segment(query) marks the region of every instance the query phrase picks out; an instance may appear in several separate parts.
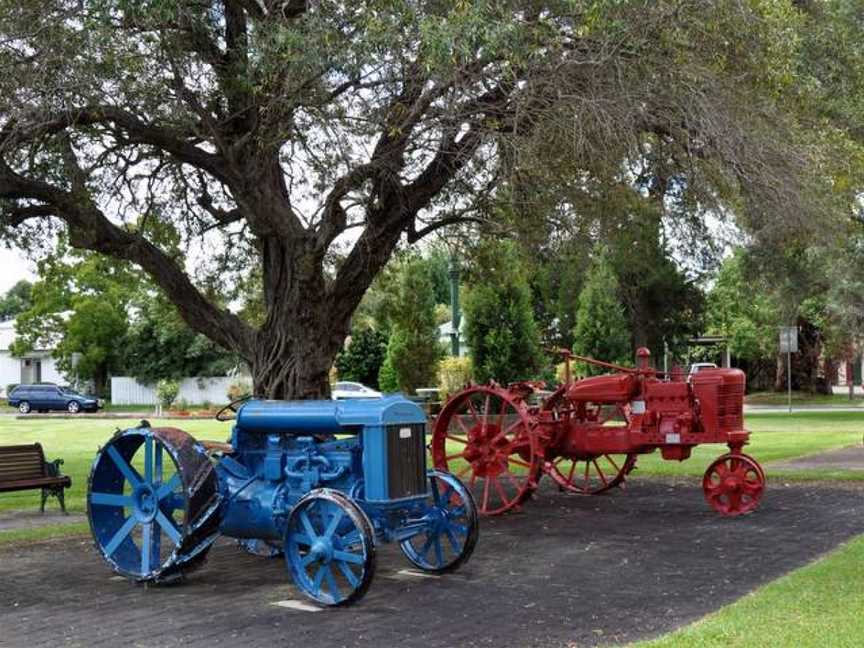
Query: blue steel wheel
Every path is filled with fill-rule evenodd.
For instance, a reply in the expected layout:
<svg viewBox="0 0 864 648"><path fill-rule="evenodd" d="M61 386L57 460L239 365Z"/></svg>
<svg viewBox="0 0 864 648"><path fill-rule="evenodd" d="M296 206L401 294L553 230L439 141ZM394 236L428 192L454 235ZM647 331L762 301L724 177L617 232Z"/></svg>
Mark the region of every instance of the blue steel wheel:
<svg viewBox="0 0 864 648"><path fill-rule="evenodd" d="M433 470L429 472L430 492L427 511L423 518L426 523L423 530L400 543L402 551L409 561L425 571L442 573L454 571L468 561L476 545L479 529L477 508L472 495L457 477L447 472Z"/></svg>
<svg viewBox="0 0 864 648"><path fill-rule="evenodd" d="M87 508L91 530L97 550L117 573L138 582L165 582L177 579L203 564L212 543L218 535L218 492L216 475L204 449L187 433L173 428L153 428L143 426L119 432L99 451L94 461L88 485Z"/></svg>
<svg viewBox="0 0 864 648"><path fill-rule="evenodd" d="M376 560L373 530L365 514L350 498L338 491L323 488L311 491L298 501L288 517L285 541L285 560L296 586L312 599L329 606L344 606L357 601L366 593L374 575Z"/></svg>

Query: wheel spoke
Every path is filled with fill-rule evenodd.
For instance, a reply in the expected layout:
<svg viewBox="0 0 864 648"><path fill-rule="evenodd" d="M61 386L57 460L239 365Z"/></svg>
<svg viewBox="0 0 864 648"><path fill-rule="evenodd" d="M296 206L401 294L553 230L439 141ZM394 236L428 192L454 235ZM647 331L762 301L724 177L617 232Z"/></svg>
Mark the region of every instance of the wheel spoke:
<svg viewBox="0 0 864 648"><path fill-rule="evenodd" d="M475 407L472 401L470 395L466 400L469 409L474 419L480 424L480 416Z"/></svg>
<svg viewBox="0 0 864 648"><path fill-rule="evenodd" d="M298 533L292 533L291 537L297 545L310 546L312 545L312 541L306 534Z"/></svg>
<svg viewBox="0 0 864 648"><path fill-rule="evenodd" d="M596 469L599 476L604 485L604 486L608 486L608 483L605 476L596 460L597 459L592 459L593 464Z"/></svg>
<svg viewBox="0 0 864 648"><path fill-rule="evenodd" d="M105 547L104 551L106 556L112 556L122 543L128 536L137 523L136 519L133 517L129 517L116 533Z"/></svg>
<svg viewBox="0 0 864 648"><path fill-rule="evenodd" d="M163 447L161 443L157 443L155 450L155 482L157 485L161 485L163 478Z"/></svg>
<svg viewBox="0 0 864 648"><path fill-rule="evenodd" d="M169 481L161 485L156 493L157 500L161 500L173 493L176 488L181 485L181 478L179 473L175 473Z"/></svg>
<svg viewBox="0 0 864 648"><path fill-rule="evenodd" d="M434 503L436 507L441 508L442 506L442 501L441 494L439 490L439 484L436 478L430 479L431 485L431 489Z"/></svg>
<svg viewBox="0 0 864 648"><path fill-rule="evenodd" d="M621 472L619 467L609 454L604 454L604 456L607 460L608 462L612 464L612 465L615 470L616 474Z"/></svg>
<svg viewBox="0 0 864 648"><path fill-rule="evenodd" d="M92 504L97 505L124 507L128 507L132 506L132 500L131 496L116 494L93 492L90 495L90 500Z"/></svg>
<svg viewBox="0 0 864 648"><path fill-rule="evenodd" d="M310 551L310 552L305 555L301 560L301 566L305 568L311 563L318 560L318 556L314 553Z"/></svg>
<svg viewBox="0 0 864 648"><path fill-rule="evenodd" d="M484 410L482 422L481 429L484 433L488 427L489 421L489 417L491 401L491 396L487 395L485 399L484 406Z"/></svg>
<svg viewBox="0 0 864 648"><path fill-rule="evenodd" d="M504 491L503 487L497 476L494 476L490 479L494 480L494 484L497 491L501 498L503 506L509 506L511 502Z"/></svg>
<svg viewBox="0 0 864 648"><path fill-rule="evenodd" d="M340 570L353 589L355 589L359 586L360 582L359 580L350 567L347 563L343 561L339 561L335 564L337 564Z"/></svg>
<svg viewBox="0 0 864 648"><path fill-rule="evenodd" d="M344 516L344 512L341 508L337 508L337 510L334 514L325 532L324 537L332 537L338 526Z"/></svg>
<svg viewBox="0 0 864 648"><path fill-rule="evenodd" d="M490 481L488 475L484 480L483 494L481 510L488 511L488 506L489 491Z"/></svg>
<svg viewBox="0 0 864 648"><path fill-rule="evenodd" d="M315 539L319 536L313 527L311 522L305 510L302 510L299 515L301 523L303 526L305 531L310 538Z"/></svg>
<svg viewBox="0 0 864 648"><path fill-rule="evenodd" d="M113 444L107 446L107 453L128 482L133 487L139 486L141 482L141 477L133 467L129 465L125 459L121 456L119 452Z"/></svg>
<svg viewBox="0 0 864 648"><path fill-rule="evenodd" d="M326 566L321 563L318 568L315 575L313 583L313 591L317 594L321 591L321 587L324 576Z"/></svg>
<svg viewBox="0 0 864 648"><path fill-rule="evenodd" d="M444 530L453 551L458 556L461 552L461 543L457 539L453 532L452 528L449 524Z"/></svg>
<svg viewBox="0 0 864 648"><path fill-rule="evenodd" d="M142 545L141 550L142 558L141 567L142 575L146 575L150 572L151 568L153 525L152 521L142 525Z"/></svg>
<svg viewBox="0 0 864 648"><path fill-rule="evenodd" d="M444 559L443 550L441 543L440 537L440 533L434 536L434 542L435 554L438 567L443 567L445 563Z"/></svg>
<svg viewBox="0 0 864 648"><path fill-rule="evenodd" d="M149 435L145 437L144 444L145 455L144 460L144 479L149 484L153 483L153 438Z"/></svg>
<svg viewBox="0 0 864 648"><path fill-rule="evenodd" d="M573 478L577 465L577 461L573 460L571 460L571 467L568 476L567 481L572 484L573 482Z"/></svg>
<svg viewBox="0 0 864 648"><path fill-rule="evenodd" d="M330 565L326 565L325 577L333 599L338 602L344 599L344 596L339 588L332 571Z"/></svg>
<svg viewBox="0 0 864 648"><path fill-rule="evenodd" d="M364 562L364 558L362 555L347 551L339 550L334 550L333 555L334 559L345 562L354 564L358 564L362 565Z"/></svg>
<svg viewBox="0 0 864 648"><path fill-rule="evenodd" d="M462 419L462 414L455 414L453 418L456 420L457 424L464 434L468 437L469 431Z"/></svg>
<svg viewBox="0 0 864 648"><path fill-rule="evenodd" d="M182 537L181 533L176 527L171 519L165 516L165 515L160 509L156 515L156 520L162 528L177 546L180 544Z"/></svg>
<svg viewBox="0 0 864 648"><path fill-rule="evenodd" d="M465 439L448 434L447 433L446 438L463 444L464 445L468 445L468 443L467 439Z"/></svg>
<svg viewBox="0 0 864 648"><path fill-rule="evenodd" d="M508 463L510 463L521 466L527 468L531 469L531 464L528 463L521 460L522 459L517 459L512 456L511 456L509 457L508 458Z"/></svg>

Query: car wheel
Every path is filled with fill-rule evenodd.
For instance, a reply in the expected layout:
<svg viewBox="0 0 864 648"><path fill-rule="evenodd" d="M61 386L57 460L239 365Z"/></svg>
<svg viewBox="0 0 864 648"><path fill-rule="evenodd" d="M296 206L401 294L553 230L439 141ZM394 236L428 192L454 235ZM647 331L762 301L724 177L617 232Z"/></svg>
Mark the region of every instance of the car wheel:
<svg viewBox="0 0 864 648"><path fill-rule="evenodd" d="M18 405L18 409L21 414L27 414L31 411L31 407L28 401L23 401Z"/></svg>
<svg viewBox="0 0 864 648"><path fill-rule="evenodd" d="M80 410L80 404L75 401L70 401L67 406L67 411L72 414L77 414Z"/></svg>

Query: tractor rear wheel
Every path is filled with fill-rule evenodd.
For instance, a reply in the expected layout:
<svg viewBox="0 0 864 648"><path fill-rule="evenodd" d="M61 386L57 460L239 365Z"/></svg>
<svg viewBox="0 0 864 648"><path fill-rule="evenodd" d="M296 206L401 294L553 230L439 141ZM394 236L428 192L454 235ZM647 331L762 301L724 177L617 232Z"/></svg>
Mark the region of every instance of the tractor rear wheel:
<svg viewBox="0 0 864 648"><path fill-rule="evenodd" d="M540 476L542 453L536 433L536 418L531 415L521 396L508 390L493 384L472 386L457 394L448 401L435 422L431 447L434 464L437 469L455 474L474 490L479 512L484 515L497 515L516 508L530 496L536 488Z"/></svg>
<svg viewBox="0 0 864 648"><path fill-rule="evenodd" d="M619 455L611 454L603 454L581 459L569 459L565 457L559 457L544 463L543 469L555 482L561 489L570 492L587 495L596 495L622 485L628 475L635 467L638 455L633 453Z"/></svg>
<svg viewBox="0 0 864 648"><path fill-rule="evenodd" d="M178 579L201 565L219 531L217 476L205 452L190 435L178 429L142 427L117 432L97 455L90 474L87 498L87 511L92 534L99 553L117 573L138 582L165 582Z"/></svg>

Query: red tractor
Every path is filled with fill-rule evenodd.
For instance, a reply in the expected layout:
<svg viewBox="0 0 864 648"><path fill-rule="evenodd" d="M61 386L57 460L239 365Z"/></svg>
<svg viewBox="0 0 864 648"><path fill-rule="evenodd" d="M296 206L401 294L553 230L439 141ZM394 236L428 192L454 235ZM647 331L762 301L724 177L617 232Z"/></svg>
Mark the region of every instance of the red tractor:
<svg viewBox="0 0 864 648"><path fill-rule="evenodd" d="M431 449L435 466L468 480L478 494L481 514L501 514L520 505L533 493L544 473L550 476L562 490L591 496L621 485L635 466L638 456L659 450L665 460L687 460L694 446L706 443L724 443L730 451L716 459L704 473L703 488L707 502L724 517L749 513L758 506L767 481L761 465L742 451L750 435L743 427L744 372L736 369L706 369L687 378L679 369L666 374L650 368L650 352L644 348L637 350L637 369L622 367L561 351L566 367L566 382L539 404L532 404L543 383L516 383L505 388L495 384L469 386L449 399L435 422ZM571 382L569 366L572 358L616 372Z"/></svg>

